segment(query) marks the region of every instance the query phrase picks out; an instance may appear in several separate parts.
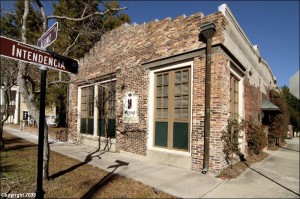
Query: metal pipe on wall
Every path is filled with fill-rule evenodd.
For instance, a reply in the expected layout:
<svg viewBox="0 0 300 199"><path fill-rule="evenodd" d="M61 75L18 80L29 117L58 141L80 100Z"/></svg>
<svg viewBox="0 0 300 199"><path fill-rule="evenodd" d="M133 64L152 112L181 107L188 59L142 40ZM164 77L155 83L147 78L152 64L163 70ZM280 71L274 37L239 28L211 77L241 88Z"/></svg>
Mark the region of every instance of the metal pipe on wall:
<svg viewBox="0 0 300 199"><path fill-rule="evenodd" d="M210 136L210 106L211 86L211 57L212 49L211 51L212 39L216 31L215 24L213 23L207 23L209 24L204 24L199 28L201 28L200 39L206 42L206 67L205 88L205 111L204 132L204 156L202 173L205 174L208 172L209 168L209 160L210 152L209 154Z"/></svg>

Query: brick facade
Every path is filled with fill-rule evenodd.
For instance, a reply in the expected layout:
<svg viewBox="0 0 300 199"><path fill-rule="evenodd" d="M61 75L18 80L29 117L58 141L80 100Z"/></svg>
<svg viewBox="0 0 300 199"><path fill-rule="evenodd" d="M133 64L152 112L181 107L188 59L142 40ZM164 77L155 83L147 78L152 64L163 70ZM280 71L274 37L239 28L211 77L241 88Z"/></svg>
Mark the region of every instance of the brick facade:
<svg viewBox="0 0 300 199"><path fill-rule="evenodd" d="M249 79L248 77L245 77L244 82L244 88L245 88L244 92L245 110L245 119L248 120L251 118L256 119L257 119L258 122L260 119L261 110L262 102L262 93L259 88L259 87L250 84Z"/></svg>
<svg viewBox="0 0 300 199"><path fill-rule="evenodd" d="M138 155L147 156L147 151L149 147L149 138L152 134L149 130L149 107L149 99L154 96L149 96L149 81L151 68L143 69L142 65L154 61L168 58L171 63L173 57L198 50L200 54L188 59L193 62L192 84L191 97L192 95L191 114L190 150L186 153L191 156L191 169L199 171L202 169L204 152L205 81L206 61L205 50L206 44L199 41L200 25L209 22L214 22L216 26L216 32L213 38L213 46L221 45L224 41L223 33L228 25L228 21L220 11L213 14L203 17L202 13L197 13L191 16L180 16L174 19L166 19L138 25L123 25L102 36L101 40L80 60L80 70L78 75L71 77L76 82L70 85L69 116L69 135L75 140L82 136L78 131L78 120L80 112L80 105L78 101L78 91L82 85L90 85L113 76L116 82L116 127L117 131L115 139L116 151L126 151ZM221 138L221 131L226 127L229 116L230 64L232 60L228 54L219 47L213 53L211 57L212 64L211 69L212 84L211 89L211 121L210 144L210 170L218 172L226 166L225 156L223 152L223 144ZM123 100L125 95L129 90L138 96L138 123L123 123ZM249 90L250 86L245 85L245 112L251 109L253 100ZM164 68L164 64L158 67ZM83 140L88 138L83 136ZM183 62L187 60L179 60Z"/></svg>

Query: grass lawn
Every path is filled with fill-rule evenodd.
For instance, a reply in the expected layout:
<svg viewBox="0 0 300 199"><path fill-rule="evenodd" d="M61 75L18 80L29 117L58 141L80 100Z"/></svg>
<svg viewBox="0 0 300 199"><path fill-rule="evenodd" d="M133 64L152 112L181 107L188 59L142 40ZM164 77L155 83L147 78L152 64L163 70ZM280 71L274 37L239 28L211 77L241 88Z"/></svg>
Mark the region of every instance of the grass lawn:
<svg viewBox="0 0 300 199"><path fill-rule="evenodd" d="M44 183L43 188L45 192L45 198L175 198L175 197L161 191L154 192L152 188L137 181L104 171L91 165L86 164L58 153L51 151L50 155L49 174L52 179ZM1 174L1 193L34 193L36 190L37 153L37 145L4 132L5 145L5 150L1 154L0 164Z"/></svg>

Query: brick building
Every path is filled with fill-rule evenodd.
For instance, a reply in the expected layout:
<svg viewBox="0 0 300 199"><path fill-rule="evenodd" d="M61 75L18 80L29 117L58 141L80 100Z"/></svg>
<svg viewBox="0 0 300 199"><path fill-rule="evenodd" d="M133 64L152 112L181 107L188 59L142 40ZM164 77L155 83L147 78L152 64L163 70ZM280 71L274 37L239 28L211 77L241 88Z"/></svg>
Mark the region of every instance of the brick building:
<svg viewBox="0 0 300 199"><path fill-rule="evenodd" d="M183 15L173 19L156 20L142 24L125 24L105 34L81 60L79 74L72 77L75 83L70 85L69 116L69 137L75 142L96 146L102 149L125 153L165 164L201 171L203 168L218 172L227 165L223 151L223 144L221 138L221 131L225 129L229 118L238 116L242 118L260 118L263 96L267 96L268 89L272 89L277 87L275 79L268 64L261 58L258 45L252 45L227 6L224 4L218 7L218 12L205 16L201 12L188 16ZM244 134L239 140L241 150L245 151L246 143Z"/></svg>

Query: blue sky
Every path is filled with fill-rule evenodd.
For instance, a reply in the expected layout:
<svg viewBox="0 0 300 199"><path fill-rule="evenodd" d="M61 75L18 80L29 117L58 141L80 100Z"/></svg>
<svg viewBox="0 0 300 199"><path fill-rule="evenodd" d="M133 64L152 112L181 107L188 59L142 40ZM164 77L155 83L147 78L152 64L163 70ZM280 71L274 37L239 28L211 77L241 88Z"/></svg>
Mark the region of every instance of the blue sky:
<svg viewBox="0 0 300 199"><path fill-rule="evenodd" d="M299 0L273 1L204 1L200 0L188 1L132 1L124 1L118 1L122 7L129 8L125 11L131 18L132 22L138 23L149 22L157 18L160 20L168 17L175 18L183 14L188 16L198 12L201 12L207 15L218 11L218 6L224 3L228 5L234 16L252 44L258 44L260 49L261 55L270 66L275 77L278 79L278 86L289 85L289 78L299 70L299 6ZM46 8L47 14L50 14L53 1L43 1Z"/></svg>
<svg viewBox="0 0 300 199"><path fill-rule="evenodd" d="M270 66L275 77L278 79L278 86L289 85L289 79L299 68L299 1L202 1L120 1L121 6L125 6L129 9L125 12L131 17L132 22L140 23L149 22L157 18L160 20L168 17L175 18L183 14L188 16L198 12L201 12L207 15L218 11L218 6L224 3L226 3L232 12L234 16L252 44L258 44L262 56Z"/></svg>

